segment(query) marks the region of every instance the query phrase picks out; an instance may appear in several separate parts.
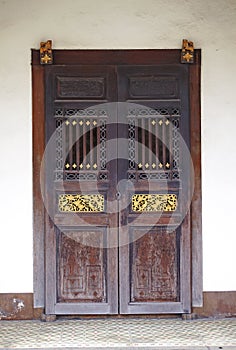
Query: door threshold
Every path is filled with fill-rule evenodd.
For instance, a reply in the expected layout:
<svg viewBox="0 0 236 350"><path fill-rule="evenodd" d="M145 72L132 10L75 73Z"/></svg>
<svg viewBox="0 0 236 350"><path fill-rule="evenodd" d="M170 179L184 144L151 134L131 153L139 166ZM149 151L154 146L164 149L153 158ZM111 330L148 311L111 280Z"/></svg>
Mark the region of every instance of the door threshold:
<svg viewBox="0 0 236 350"><path fill-rule="evenodd" d="M164 314L166 315L160 314L151 314L153 315L144 314L136 315L138 314L126 315L122 315L120 314L116 315L112 314L114 315L58 315L56 316L57 320L84 320L103 319L182 319L182 314Z"/></svg>

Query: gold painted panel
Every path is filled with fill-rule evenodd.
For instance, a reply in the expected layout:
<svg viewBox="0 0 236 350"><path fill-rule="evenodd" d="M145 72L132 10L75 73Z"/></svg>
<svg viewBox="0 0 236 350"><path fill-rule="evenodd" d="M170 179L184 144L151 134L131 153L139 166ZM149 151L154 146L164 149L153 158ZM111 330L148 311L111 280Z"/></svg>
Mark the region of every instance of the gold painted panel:
<svg viewBox="0 0 236 350"><path fill-rule="evenodd" d="M177 207L177 196L174 194L136 194L132 196L132 211L137 212L157 212L162 211L167 212L172 211L176 211Z"/></svg>
<svg viewBox="0 0 236 350"><path fill-rule="evenodd" d="M104 210L104 196L99 194L88 194L84 195L72 194L60 194L58 200L58 208L60 212L103 212Z"/></svg>

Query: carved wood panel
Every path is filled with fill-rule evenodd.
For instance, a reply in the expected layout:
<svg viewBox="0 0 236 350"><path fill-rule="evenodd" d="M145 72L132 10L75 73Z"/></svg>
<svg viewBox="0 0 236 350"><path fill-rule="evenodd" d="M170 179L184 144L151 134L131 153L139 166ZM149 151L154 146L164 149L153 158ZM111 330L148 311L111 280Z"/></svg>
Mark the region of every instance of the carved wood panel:
<svg viewBox="0 0 236 350"><path fill-rule="evenodd" d="M106 302L106 251L102 248L104 236L102 231L85 231L69 231L65 233L61 233L58 243L59 247L58 262L58 273L59 277L58 290L58 302Z"/></svg>
<svg viewBox="0 0 236 350"><path fill-rule="evenodd" d="M159 302L178 301L178 255L177 240L178 236L176 231L168 232L166 228L159 227L150 231L136 241L130 246L131 266L131 301L136 302ZM139 229L133 229L133 237L141 233Z"/></svg>
<svg viewBox="0 0 236 350"><path fill-rule="evenodd" d="M163 76L150 76L142 77L138 76L129 78L129 92L131 97L140 98L146 97L147 98L162 98L166 99L171 98L178 98L178 83L175 77Z"/></svg>
<svg viewBox="0 0 236 350"><path fill-rule="evenodd" d="M104 98L105 90L105 78L99 77L57 77L57 93L59 98Z"/></svg>

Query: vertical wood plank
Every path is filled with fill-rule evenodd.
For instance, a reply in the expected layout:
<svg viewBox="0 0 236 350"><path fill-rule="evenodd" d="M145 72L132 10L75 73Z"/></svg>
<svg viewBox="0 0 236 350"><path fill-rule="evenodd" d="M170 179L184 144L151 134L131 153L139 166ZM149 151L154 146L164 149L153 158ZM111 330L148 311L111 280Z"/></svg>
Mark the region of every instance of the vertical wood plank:
<svg viewBox="0 0 236 350"><path fill-rule="evenodd" d="M158 152L158 156L159 164L163 164L163 150L162 133L162 127L159 123L159 122L158 120L157 130L158 140L157 144Z"/></svg>
<svg viewBox="0 0 236 350"><path fill-rule="evenodd" d="M118 311L122 314L128 314L129 310L128 305L130 301L130 253L130 245L126 243L130 240L128 238L129 233L128 226L120 228L119 243L119 295L120 301L119 299L119 304L120 310Z"/></svg>
<svg viewBox="0 0 236 350"><path fill-rule="evenodd" d="M87 153L87 143L86 145L87 137L86 121L86 119L84 119L83 130L83 157L82 162L84 162L84 169L86 169L86 166L88 162Z"/></svg>
<svg viewBox="0 0 236 350"><path fill-rule="evenodd" d="M70 124L68 126L68 135L69 133L68 138L68 156L70 167L70 169L74 169L72 168L73 162L73 126L71 122L71 118L70 120Z"/></svg>
<svg viewBox="0 0 236 350"><path fill-rule="evenodd" d="M71 168L73 168L74 171L76 169L75 164L76 166L77 164L76 143L77 138L76 133L76 125L72 124L72 129L73 141L72 145L73 144L72 152L73 158L73 164L71 165L75 165Z"/></svg>
<svg viewBox="0 0 236 350"><path fill-rule="evenodd" d="M142 134L141 127L142 127L141 123L141 119L139 118L137 118L138 130L138 151L137 155L138 153L137 164L140 165L138 164L142 163L142 149L141 145L142 141ZM139 170L139 166L138 165L138 170Z"/></svg>
<svg viewBox="0 0 236 350"><path fill-rule="evenodd" d="M66 142L67 138L66 133L67 127L64 120L62 122L62 148L63 156L62 160L63 158L62 169L64 170L66 169L65 166L66 165L68 161L67 157L68 153L67 155L67 149Z"/></svg>
<svg viewBox="0 0 236 350"><path fill-rule="evenodd" d="M149 161L148 159L149 163L149 170L153 169L152 168L151 165L152 167L152 154L153 156L152 149L152 129L151 118L148 118L148 145Z"/></svg>
<svg viewBox="0 0 236 350"><path fill-rule="evenodd" d="M71 166L69 154L69 125L66 124L66 122L63 123L64 127L64 134L65 140L64 138L65 152L65 165L68 164ZM65 169L69 170L70 169L66 167Z"/></svg>
<svg viewBox="0 0 236 350"><path fill-rule="evenodd" d="M55 313L56 297L56 265L57 267L56 260L56 237L55 228L54 224L47 214L45 216L45 238L46 242L45 249L45 295L46 298L45 303L45 313L48 315Z"/></svg>
<svg viewBox="0 0 236 350"><path fill-rule="evenodd" d="M163 167L165 170L166 162L166 126L164 121L161 127L162 129L162 146L163 144L162 153L162 161Z"/></svg>
<svg viewBox="0 0 236 350"><path fill-rule="evenodd" d="M201 307L203 304L203 283L202 278L203 274L202 257L202 208L201 185L201 96L200 94L201 90L200 86L201 82L201 51L196 49L196 61L194 65L190 65L190 114L190 123L191 141L190 143L192 160L194 165L194 176L195 184L191 207L191 220L192 242L192 306Z"/></svg>
<svg viewBox="0 0 236 350"><path fill-rule="evenodd" d="M44 129L45 121L44 107L45 103L44 98L44 66L32 65L32 96L33 112L32 119L33 153L33 223L34 267L34 307L44 307L44 206L41 194L40 179L40 174L41 164L45 146L44 142L45 138L45 133Z"/></svg>
<svg viewBox="0 0 236 350"><path fill-rule="evenodd" d="M101 146L100 142L101 142L100 138L100 134L101 126L99 121L98 124L96 128L96 132L97 146L97 151L96 155L97 161L98 170L101 170L101 163L100 158Z"/></svg>
<svg viewBox="0 0 236 350"><path fill-rule="evenodd" d="M146 158L145 155L146 157L145 140L145 118L142 118L141 120L142 136L142 161L143 169L145 169Z"/></svg>
<svg viewBox="0 0 236 350"><path fill-rule="evenodd" d="M156 119L155 130L155 138L156 136L155 141L156 148L156 152L155 156L156 154L155 160L157 161L156 168L157 170L158 168L158 164L159 164L158 162L160 161L159 156L159 144L160 140L159 142L158 126L158 119Z"/></svg>
<svg viewBox="0 0 236 350"><path fill-rule="evenodd" d="M82 167L83 163L84 154L83 143L83 124L78 126L79 130L80 137L79 140L79 166L81 165ZM81 124L83 121L83 119L81 119Z"/></svg>
<svg viewBox="0 0 236 350"><path fill-rule="evenodd" d="M97 158L99 157L97 157L98 147L97 130L97 127L98 126L94 125L92 130L93 136L93 146L92 144L93 150L93 158L94 164L96 164L98 166ZM97 168L94 169L97 170Z"/></svg>
<svg viewBox="0 0 236 350"><path fill-rule="evenodd" d="M79 121L77 118L77 124L75 126L76 147L75 146L76 150L76 159L77 169L79 169L80 161L80 153L81 151L79 146L80 132L80 128Z"/></svg>
<svg viewBox="0 0 236 350"><path fill-rule="evenodd" d="M170 119L170 123L168 128L169 132L169 141L168 145L169 149L169 160L170 168L169 168L171 172L173 169L173 150L172 137L173 125L171 121L171 117Z"/></svg>
<svg viewBox="0 0 236 350"><path fill-rule="evenodd" d="M91 169L93 169L94 162L94 158L93 156L94 152L93 147L93 135L92 120L91 121L89 131L90 135L90 139L89 143L90 147L90 159Z"/></svg>
<svg viewBox="0 0 236 350"><path fill-rule="evenodd" d="M191 313L191 256L190 251L191 253L191 246L190 223L190 211L186 215L184 220L181 226L180 253L180 279L181 289L180 287L181 293L181 297L183 305L183 313Z"/></svg>

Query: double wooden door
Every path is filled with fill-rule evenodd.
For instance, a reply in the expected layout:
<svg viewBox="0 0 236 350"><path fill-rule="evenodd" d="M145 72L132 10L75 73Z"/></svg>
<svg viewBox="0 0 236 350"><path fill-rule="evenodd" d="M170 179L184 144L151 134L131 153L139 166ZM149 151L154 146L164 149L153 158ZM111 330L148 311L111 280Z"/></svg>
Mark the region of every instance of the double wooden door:
<svg viewBox="0 0 236 350"><path fill-rule="evenodd" d="M190 313L190 228L188 206L191 195L191 162L188 155L189 129L188 65L169 65L76 65L70 66L53 65L45 67L46 105L46 122L45 183L44 195L47 212L46 231L46 314L117 314Z"/></svg>

